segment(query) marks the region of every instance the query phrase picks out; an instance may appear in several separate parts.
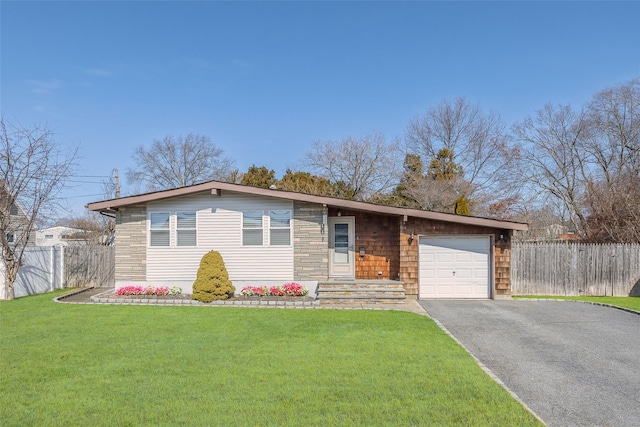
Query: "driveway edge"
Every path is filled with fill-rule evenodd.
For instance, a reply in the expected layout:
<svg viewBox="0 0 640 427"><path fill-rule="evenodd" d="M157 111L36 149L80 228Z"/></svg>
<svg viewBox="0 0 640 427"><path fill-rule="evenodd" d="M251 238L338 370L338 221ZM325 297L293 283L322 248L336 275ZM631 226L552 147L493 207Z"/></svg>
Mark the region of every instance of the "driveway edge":
<svg viewBox="0 0 640 427"><path fill-rule="evenodd" d="M623 311L636 315L640 315L640 311L638 311L628 308L614 305L610 304L591 301L575 300L571 299L557 298L514 298L513 301L555 301L574 302L587 304L617 309Z"/></svg>
<svg viewBox="0 0 640 427"><path fill-rule="evenodd" d="M429 317L437 324L440 329L444 332L466 351L475 361L486 374L505 390L517 401L523 406L539 421L546 426L547 424L513 391L484 364L461 343L441 322L434 318L429 313Z"/></svg>

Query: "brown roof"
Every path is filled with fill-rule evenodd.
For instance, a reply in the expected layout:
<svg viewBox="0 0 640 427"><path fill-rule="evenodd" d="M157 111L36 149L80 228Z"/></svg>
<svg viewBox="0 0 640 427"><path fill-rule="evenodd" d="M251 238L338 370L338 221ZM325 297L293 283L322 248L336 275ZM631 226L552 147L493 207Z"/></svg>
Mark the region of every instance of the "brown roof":
<svg viewBox="0 0 640 427"><path fill-rule="evenodd" d="M285 199L295 201L301 201L322 204L333 207L392 215L422 218L456 223L514 230L528 230L528 224L478 217L457 215L451 214L383 205L323 196L319 196L281 190L264 188L214 181L183 187L108 200L91 203L86 206L89 210L100 212L114 211L122 207L139 204L203 192L207 192L218 195L225 191Z"/></svg>

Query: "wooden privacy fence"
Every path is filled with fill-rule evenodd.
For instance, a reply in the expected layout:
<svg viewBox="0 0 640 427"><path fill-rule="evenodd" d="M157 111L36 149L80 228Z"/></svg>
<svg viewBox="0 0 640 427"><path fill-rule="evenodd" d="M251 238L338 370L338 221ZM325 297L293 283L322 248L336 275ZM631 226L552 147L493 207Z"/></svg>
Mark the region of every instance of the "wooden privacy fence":
<svg viewBox="0 0 640 427"><path fill-rule="evenodd" d="M84 286L113 287L115 284L115 248L108 246L71 246L64 248L64 281L65 287L80 287Z"/></svg>
<svg viewBox="0 0 640 427"><path fill-rule="evenodd" d="M559 243L516 243L512 244L511 263L512 295L550 295L573 296L585 295L616 296L640 296L640 244L590 244L557 242Z"/></svg>

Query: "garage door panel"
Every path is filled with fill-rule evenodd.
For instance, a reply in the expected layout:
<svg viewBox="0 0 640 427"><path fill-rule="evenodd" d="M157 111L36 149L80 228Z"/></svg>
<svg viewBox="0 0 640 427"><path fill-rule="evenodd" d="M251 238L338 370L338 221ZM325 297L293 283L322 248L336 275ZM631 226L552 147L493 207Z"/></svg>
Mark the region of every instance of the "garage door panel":
<svg viewBox="0 0 640 427"><path fill-rule="evenodd" d="M433 279L436 278L436 271L432 269L424 269L426 270L421 270L421 273L425 279L429 279ZM430 283L432 282L429 280L429 284Z"/></svg>
<svg viewBox="0 0 640 427"><path fill-rule="evenodd" d="M457 287L456 288L456 294L466 294L464 295L472 294L474 290L474 287L469 285L468 286L464 285L462 285Z"/></svg>
<svg viewBox="0 0 640 427"><path fill-rule="evenodd" d="M487 280L489 277L488 270L474 270L473 274L473 278L479 280L483 280L483 283L488 283Z"/></svg>
<svg viewBox="0 0 640 427"><path fill-rule="evenodd" d="M454 255L450 253L447 253L439 252L436 254L437 262L442 263L452 263L454 260Z"/></svg>
<svg viewBox="0 0 640 427"><path fill-rule="evenodd" d="M423 263L429 263L435 261L435 254L433 253L425 253L424 257L421 257L420 262Z"/></svg>
<svg viewBox="0 0 640 427"><path fill-rule="evenodd" d="M455 254L455 262L458 263L463 263L474 262L474 254L471 253L457 252Z"/></svg>
<svg viewBox="0 0 640 427"><path fill-rule="evenodd" d="M445 268L437 268L435 269L436 273L436 277L440 278L441 279L449 279L453 277L453 271L452 269L448 267L443 267Z"/></svg>
<svg viewBox="0 0 640 427"><path fill-rule="evenodd" d="M462 280L473 279L475 274L475 270L470 269L472 268L462 269L459 268L455 270L455 274L454 278L457 279Z"/></svg>
<svg viewBox="0 0 640 427"><path fill-rule="evenodd" d="M442 295L449 295L454 293L454 287L449 285L439 285L435 288L437 289L437 294Z"/></svg>
<svg viewBox="0 0 640 427"><path fill-rule="evenodd" d="M432 238L420 237L419 242L419 288L420 298L490 298L490 261L490 239L486 236L452 236Z"/></svg>

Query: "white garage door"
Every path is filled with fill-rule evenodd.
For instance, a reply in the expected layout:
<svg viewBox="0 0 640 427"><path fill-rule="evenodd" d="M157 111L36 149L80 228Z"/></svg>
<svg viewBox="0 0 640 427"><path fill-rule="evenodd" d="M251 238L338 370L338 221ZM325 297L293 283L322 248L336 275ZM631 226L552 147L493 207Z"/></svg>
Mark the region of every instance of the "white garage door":
<svg viewBox="0 0 640 427"><path fill-rule="evenodd" d="M419 238L419 298L445 298L449 299L462 298L470 298L483 299L490 298L490 240L488 236L467 236L461 237L454 236L437 238L425 237Z"/></svg>

